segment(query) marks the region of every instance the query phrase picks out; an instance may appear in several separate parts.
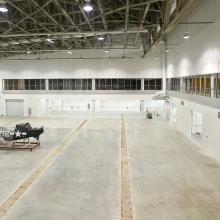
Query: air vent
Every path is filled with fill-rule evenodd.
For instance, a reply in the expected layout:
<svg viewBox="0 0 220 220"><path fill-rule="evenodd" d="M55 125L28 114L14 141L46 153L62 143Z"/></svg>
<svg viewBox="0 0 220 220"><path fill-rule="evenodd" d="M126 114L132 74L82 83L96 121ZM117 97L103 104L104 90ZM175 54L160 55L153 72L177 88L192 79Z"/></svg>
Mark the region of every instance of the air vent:
<svg viewBox="0 0 220 220"><path fill-rule="evenodd" d="M184 101L181 101L181 105L184 105Z"/></svg>

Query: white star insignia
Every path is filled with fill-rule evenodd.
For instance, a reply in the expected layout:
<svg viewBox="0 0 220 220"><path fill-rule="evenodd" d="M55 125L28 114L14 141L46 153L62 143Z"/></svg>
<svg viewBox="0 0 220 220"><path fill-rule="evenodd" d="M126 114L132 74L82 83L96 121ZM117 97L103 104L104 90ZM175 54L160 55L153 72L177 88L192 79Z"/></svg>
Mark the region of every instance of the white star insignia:
<svg viewBox="0 0 220 220"><path fill-rule="evenodd" d="M21 137L21 132L20 134L19 130L16 132L15 133L16 137Z"/></svg>

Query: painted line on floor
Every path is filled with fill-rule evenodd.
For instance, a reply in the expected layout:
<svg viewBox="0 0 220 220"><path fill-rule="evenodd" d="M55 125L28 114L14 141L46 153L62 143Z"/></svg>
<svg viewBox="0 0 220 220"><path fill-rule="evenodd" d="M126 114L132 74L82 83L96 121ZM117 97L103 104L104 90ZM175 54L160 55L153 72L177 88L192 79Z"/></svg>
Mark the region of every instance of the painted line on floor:
<svg viewBox="0 0 220 220"><path fill-rule="evenodd" d="M126 137L125 124L124 117L122 114L121 119L121 220L133 220L132 204L131 199L130 182L129 173L128 154L128 150L127 146Z"/></svg>
<svg viewBox="0 0 220 220"><path fill-rule="evenodd" d="M0 205L0 218L4 216L9 209L18 201L21 197L31 186L46 170L46 169L62 152L69 143L74 139L81 129L86 123L89 120L84 120L77 128L72 130L67 136L64 141L53 150L44 161L40 164L38 168L36 168L33 172L16 190L7 200Z"/></svg>

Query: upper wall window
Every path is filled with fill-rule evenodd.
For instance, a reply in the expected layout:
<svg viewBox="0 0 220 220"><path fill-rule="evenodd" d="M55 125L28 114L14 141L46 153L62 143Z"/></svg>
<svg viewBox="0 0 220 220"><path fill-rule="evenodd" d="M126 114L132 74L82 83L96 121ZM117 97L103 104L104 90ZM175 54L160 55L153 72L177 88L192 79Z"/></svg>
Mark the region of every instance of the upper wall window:
<svg viewBox="0 0 220 220"><path fill-rule="evenodd" d="M92 90L92 79L49 79L49 90Z"/></svg>
<svg viewBox="0 0 220 220"><path fill-rule="evenodd" d="M5 79L4 82L4 90L45 90L45 79Z"/></svg>
<svg viewBox="0 0 220 220"><path fill-rule="evenodd" d="M162 79L158 78L159 79L154 79L154 78L152 79L144 79L144 90L161 90L162 88Z"/></svg>
<svg viewBox="0 0 220 220"><path fill-rule="evenodd" d="M96 90L141 90L141 79L124 79L121 78L117 79L97 79L95 80L95 84Z"/></svg>

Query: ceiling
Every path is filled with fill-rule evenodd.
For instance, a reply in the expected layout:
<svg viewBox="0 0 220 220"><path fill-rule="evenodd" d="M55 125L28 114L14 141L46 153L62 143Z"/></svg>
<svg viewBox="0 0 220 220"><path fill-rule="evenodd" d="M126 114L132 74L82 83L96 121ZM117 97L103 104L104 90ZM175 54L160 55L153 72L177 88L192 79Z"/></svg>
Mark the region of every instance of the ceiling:
<svg viewBox="0 0 220 220"><path fill-rule="evenodd" d="M177 25L180 20L199 0L90 0L94 10L88 13L82 8L85 4L85 0L4 0L8 9L8 13L0 13L0 57L7 57L13 55L25 53L40 53L70 50L95 49L124 49L128 50L137 49L142 49L145 55L154 44ZM103 36L105 40L98 40L98 36Z"/></svg>

